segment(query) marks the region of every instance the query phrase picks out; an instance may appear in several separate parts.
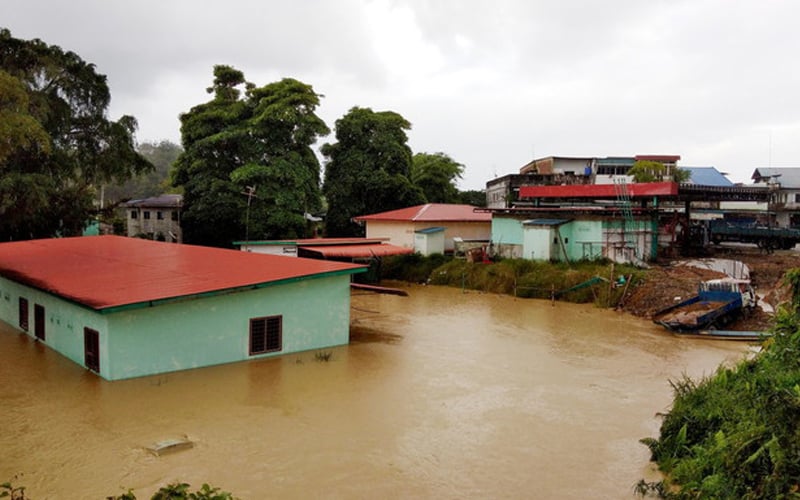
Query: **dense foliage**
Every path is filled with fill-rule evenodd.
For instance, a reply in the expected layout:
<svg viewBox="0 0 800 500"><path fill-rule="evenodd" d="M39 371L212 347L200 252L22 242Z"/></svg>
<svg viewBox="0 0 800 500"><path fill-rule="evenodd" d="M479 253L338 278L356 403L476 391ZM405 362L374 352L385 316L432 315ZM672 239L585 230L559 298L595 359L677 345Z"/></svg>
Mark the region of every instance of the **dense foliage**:
<svg viewBox="0 0 800 500"><path fill-rule="evenodd" d="M669 498L713 498L717 499L800 498L800 313L800 268L787 272L787 280L794 292L793 303L784 307L777 313L772 337L766 340L760 353L732 367L720 367L714 376L696 382L686 378L672 383L675 393L672 408L664 417L659 438L642 440L651 449L652 457L669 479L655 484L639 483L640 493L653 493Z"/></svg>
<svg viewBox="0 0 800 500"><path fill-rule="evenodd" d="M260 87L245 81L243 73L229 66L219 65L214 67L214 83L207 91L215 96L210 101L196 106L181 116L181 132L184 151L177 161L173 177L174 184L184 188L184 207L182 222L185 242L226 247L236 240L292 238L310 236L306 215L317 212L321 209L320 166L312 147L319 137L329 134L329 128L315 113L321 97L307 84L288 78Z"/></svg>
<svg viewBox="0 0 800 500"><path fill-rule="evenodd" d="M485 207L487 204L486 198L486 194L484 190L468 190L459 192L458 203L470 205L477 207Z"/></svg>
<svg viewBox="0 0 800 500"><path fill-rule="evenodd" d="M680 183L688 181L691 175L689 171L678 168L669 168L660 162L647 160L638 160L628 172L628 175L633 176L634 182L640 183L649 182L671 181Z"/></svg>
<svg viewBox="0 0 800 500"><path fill-rule="evenodd" d="M417 205L426 202L422 190L410 181L412 154L406 133L411 127L410 123L399 114L389 111L375 112L368 108L355 107L335 123L337 143L323 145L321 151L327 159L323 189L328 205L326 224L327 236L363 236L364 229L350 220L355 216L375 213Z"/></svg>
<svg viewBox="0 0 800 500"><path fill-rule="evenodd" d="M425 153L417 153L413 155L410 175L411 181L422 190L428 203L461 203L460 195L455 182L461 178L464 171L464 167L442 152L433 154Z"/></svg>
<svg viewBox="0 0 800 500"><path fill-rule="evenodd" d="M138 125L132 116L124 116L115 122L105 115L110 102L110 93L105 76L97 73L93 64L83 61L78 55L37 39L27 41L14 38L7 29L0 31L0 241L80 234L94 210L98 185L127 180L130 176L151 170L153 166L134 149L134 133Z"/></svg>

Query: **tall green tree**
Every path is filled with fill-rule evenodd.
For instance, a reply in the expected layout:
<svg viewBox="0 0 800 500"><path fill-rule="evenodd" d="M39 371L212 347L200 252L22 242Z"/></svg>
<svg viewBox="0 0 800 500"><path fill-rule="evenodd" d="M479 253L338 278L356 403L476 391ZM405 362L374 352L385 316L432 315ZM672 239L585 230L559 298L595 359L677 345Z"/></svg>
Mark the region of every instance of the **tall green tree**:
<svg viewBox="0 0 800 500"><path fill-rule="evenodd" d="M127 179L136 174L152 169L152 165L135 151L134 134L138 124L132 116L124 116L115 122L107 118L110 93L105 76L97 73L93 64L83 61L78 55L37 39L27 41L14 38L8 30L2 29L0 33L0 241L80 234L94 210L98 185Z"/></svg>
<svg viewBox="0 0 800 500"><path fill-rule="evenodd" d="M428 153L418 153L413 156L410 177L413 184L422 189L428 202L433 203L456 203L460 201L458 189L456 183L461 178L465 167L442 152L432 154Z"/></svg>
<svg viewBox="0 0 800 500"><path fill-rule="evenodd" d="M425 202L424 192L410 181L412 155L406 132L412 125L399 114L389 111L375 112L368 108L355 107L336 122L336 143L323 145L321 152L326 158L325 180L322 188L328 204L326 223L326 231L329 236L360 236L364 234L363 228L352 222L352 217L416 205Z"/></svg>
<svg viewBox="0 0 800 500"><path fill-rule="evenodd" d="M676 167L670 168L659 162L648 160L640 160L635 162L627 174L633 176L634 182L640 183L645 182L652 182L671 181L680 183L685 182L690 178L690 172Z"/></svg>
<svg viewBox="0 0 800 500"><path fill-rule="evenodd" d="M467 190L465 191L460 191L459 194L458 203L471 205L477 207L484 207L487 205L486 198L486 194L484 190Z"/></svg>
<svg viewBox="0 0 800 500"><path fill-rule="evenodd" d="M214 95L210 101L196 106L181 116L181 132L184 151L177 160L173 174L173 184L184 188L184 207L182 225L185 242L226 247L236 240L289 238L309 236L305 214L321 210L320 165L312 147L319 137L329 134L329 128L315 113L321 97L307 84L289 78L260 87L246 81L242 72L226 65L216 65L214 69L214 83L207 91Z"/></svg>

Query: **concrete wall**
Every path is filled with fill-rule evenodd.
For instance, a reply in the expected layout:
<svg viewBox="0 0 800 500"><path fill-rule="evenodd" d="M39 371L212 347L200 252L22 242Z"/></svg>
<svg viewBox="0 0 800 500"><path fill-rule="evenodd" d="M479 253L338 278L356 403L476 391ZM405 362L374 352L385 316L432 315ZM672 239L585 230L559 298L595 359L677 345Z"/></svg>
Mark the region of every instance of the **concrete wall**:
<svg viewBox="0 0 800 500"><path fill-rule="evenodd" d="M503 258L528 258L523 256L523 246L524 236L521 218L517 218L504 216L495 214L492 218L491 229L491 239L494 253Z"/></svg>
<svg viewBox="0 0 800 500"><path fill-rule="evenodd" d="M127 223L127 232L129 237L135 237L141 234L148 235L155 239L161 235L168 242L182 243L182 230L180 224L180 219L181 209L168 207L135 207L126 209ZM149 218L145 219L145 213L148 213ZM173 213L177 218L173 221ZM133 214L136 214L136 218L133 218ZM158 218L159 213L162 218Z"/></svg>
<svg viewBox="0 0 800 500"><path fill-rule="evenodd" d="M0 284L2 319L19 330L17 316L19 294L26 296L30 303L30 322L29 335L33 336L33 303L40 303L45 306L48 319L48 329L45 344L79 364L84 365L83 327L89 327L98 331L100 339L100 376L110 380L121 379L308 350L319 349L348 343L350 311L349 274L307 280L242 292L196 299L138 309L125 310L104 315L69 303L60 298L3 280ZM274 315L283 315L282 351L254 356L249 356L249 319ZM7 291L10 299L4 299Z"/></svg>
<svg viewBox="0 0 800 500"><path fill-rule="evenodd" d="M476 239L489 240L491 235L491 222L435 222L379 221L366 221L366 238L389 238L389 243L407 248L415 248L415 231L435 226L445 227L444 237L445 241L445 251L454 251L454 237L460 237L465 240Z"/></svg>
<svg viewBox="0 0 800 500"><path fill-rule="evenodd" d="M523 244L523 231L522 222L519 218L507 217L496 215L492 218L491 231L491 239L494 244Z"/></svg>
<svg viewBox="0 0 800 500"><path fill-rule="evenodd" d="M591 260L603 257L603 242L602 221L598 220L574 220L560 226L560 232L566 248L568 257L570 261L583 260Z"/></svg>
<svg viewBox="0 0 800 500"><path fill-rule="evenodd" d="M655 258L654 238L658 239L658 233L651 220L642 219L626 223L623 230L623 220L574 220L559 226L557 232L554 226L523 226L522 220L510 217L494 216L492 226L492 242L495 253L505 258L521 258L541 260L564 260L564 249L570 261L585 259L607 258L621 263L630 262L638 264ZM559 232L565 248L556 239Z"/></svg>
<svg viewBox="0 0 800 500"><path fill-rule="evenodd" d="M485 191L486 195L486 204L487 208L505 208L509 206L509 199L512 187L512 176L508 175L507 176L487 182Z"/></svg>
<svg viewBox="0 0 800 500"><path fill-rule="evenodd" d="M650 220L641 219L632 221L613 220L603 221L604 257L616 262L640 264L655 258L658 236L658 227Z"/></svg>
<svg viewBox="0 0 800 500"><path fill-rule="evenodd" d="M410 222L386 221L366 221L366 238L389 238L388 243L406 248L414 248L414 225Z"/></svg>

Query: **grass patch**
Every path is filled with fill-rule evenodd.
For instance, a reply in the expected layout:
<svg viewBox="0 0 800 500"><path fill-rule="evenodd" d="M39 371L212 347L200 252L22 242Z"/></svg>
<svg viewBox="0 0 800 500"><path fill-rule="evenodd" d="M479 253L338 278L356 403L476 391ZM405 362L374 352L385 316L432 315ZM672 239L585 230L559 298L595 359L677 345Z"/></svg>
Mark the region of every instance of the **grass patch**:
<svg viewBox="0 0 800 500"><path fill-rule="evenodd" d="M487 264L467 262L459 259L451 259L436 267L431 269L424 281L431 284L456 287L492 293L508 294L524 298L554 299L580 303L593 303L605 307L616 306L625 291L625 286L615 286L620 275L625 275L625 280L632 279L637 282L643 276L643 271L632 266L615 264L605 261L584 261L573 263L556 263L516 259L509 259ZM432 267L429 262L425 267L426 271ZM405 279L401 276L393 276L394 279ZM418 281L419 276L415 274L414 281ZM585 284L593 279L595 283ZM425 259L418 255L416 259Z"/></svg>
<svg viewBox="0 0 800 500"><path fill-rule="evenodd" d="M315 360L318 362L327 362L331 360L332 358L332 351L319 351L315 352Z"/></svg>
<svg viewBox="0 0 800 500"><path fill-rule="evenodd" d="M433 270L452 260L452 257L441 254L434 254L430 256L423 256L418 253L389 257L384 259L381 266L381 278L405 281L416 283L423 283L427 281Z"/></svg>

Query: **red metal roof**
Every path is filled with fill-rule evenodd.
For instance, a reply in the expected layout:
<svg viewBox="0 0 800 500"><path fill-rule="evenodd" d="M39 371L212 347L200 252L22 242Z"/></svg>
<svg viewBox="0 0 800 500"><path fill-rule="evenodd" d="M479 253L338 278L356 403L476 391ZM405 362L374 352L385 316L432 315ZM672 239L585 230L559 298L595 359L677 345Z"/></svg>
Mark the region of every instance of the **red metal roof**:
<svg viewBox="0 0 800 500"><path fill-rule="evenodd" d="M520 187L519 195L521 199L532 198L617 198L619 187L613 184L592 184L590 185L569 185L547 186L524 186ZM627 193L631 198L661 196L677 196L679 185L673 182L659 182L657 183L630 183L626 185Z"/></svg>
<svg viewBox="0 0 800 500"><path fill-rule="evenodd" d="M269 255L205 247L164 243L141 239L116 236L93 236L85 237L50 239L0 243L0 276L46 291L97 310L135 304L147 305L151 302L203 294L216 293L317 276L354 273L363 271L363 266L336 262Z"/></svg>
<svg viewBox="0 0 800 500"><path fill-rule="evenodd" d="M446 221L457 222L491 222L491 214L483 213L474 211L475 207L470 205L456 204L437 204L431 203L391 211L355 217L354 220L359 221L398 221L421 222L442 222Z"/></svg>
<svg viewBox="0 0 800 500"><path fill-rule="evenodd" d="M327 258L337 258L341 257L348 258L364 258L408 254L414 253L414 249L388 244L364 244L362 245L320 246L314 246L310 247L304 246L299 247L304 253L317 255Z"/></svg>

